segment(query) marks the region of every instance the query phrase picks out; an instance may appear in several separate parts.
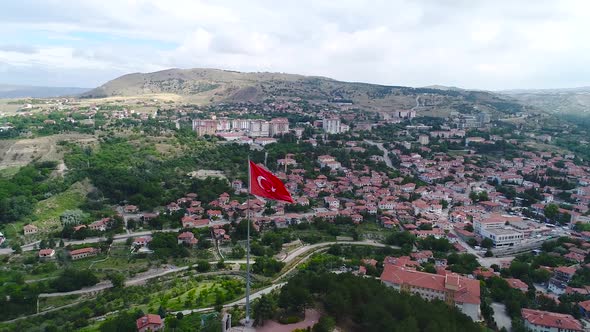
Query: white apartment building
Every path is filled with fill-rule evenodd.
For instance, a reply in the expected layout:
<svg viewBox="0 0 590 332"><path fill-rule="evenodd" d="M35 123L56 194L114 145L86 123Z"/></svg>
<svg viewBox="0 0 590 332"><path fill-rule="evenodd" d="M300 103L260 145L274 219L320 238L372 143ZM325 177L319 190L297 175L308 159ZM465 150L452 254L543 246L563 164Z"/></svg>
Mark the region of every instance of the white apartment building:
<svg viewBox="0 0 590 332"><path fill-rule="evenodd" d="M326 133L333 134L337 134L341 132L341 122L340 118L324 118L322 122L322 128Z"/></svg>

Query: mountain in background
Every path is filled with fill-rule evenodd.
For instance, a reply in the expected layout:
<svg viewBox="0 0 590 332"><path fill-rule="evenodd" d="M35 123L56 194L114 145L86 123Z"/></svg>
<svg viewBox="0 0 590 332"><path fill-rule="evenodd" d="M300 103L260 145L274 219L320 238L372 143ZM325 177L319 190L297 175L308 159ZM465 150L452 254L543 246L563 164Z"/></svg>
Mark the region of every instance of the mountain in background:
<svg viewBox="0 0 590 332"><path fill-rule="evenodd" d="M581 87L577 88L553 89L532 89L528 90L524 89L499 91L499 93L546 112L550 113L571 114L590 115L590 87Z"/></svg>
<svg viewBox="0 0 590 332"><path fill-rule="evenodd" d="M467 113L476 113L482 111L494 113L519 113L524 107L509 97L483 91L472 91L453 88L417 88L398 86L390 86L352 82L343 82L324 77L265 72L247 73L215 69L171 69L150 73L135 73L121 76L81 95L87 98L98 98L122 96L157 95L179 96L186 101L209 103L236 102L258 102L270 99L287 99L300 98L310 102L346 103L356 107L371 111L385 112L397 110L419 110L422 115L446 116L452 112Z"/></svg>
<svg viewBox="0 0 590 332"><path fill-rule="evenodd" d="M37 98L57 97L66 96L76 96L89 90L88 88L66 87L50 87L28 86L0 84L0 98L24 98L28 97Z"/></svg>

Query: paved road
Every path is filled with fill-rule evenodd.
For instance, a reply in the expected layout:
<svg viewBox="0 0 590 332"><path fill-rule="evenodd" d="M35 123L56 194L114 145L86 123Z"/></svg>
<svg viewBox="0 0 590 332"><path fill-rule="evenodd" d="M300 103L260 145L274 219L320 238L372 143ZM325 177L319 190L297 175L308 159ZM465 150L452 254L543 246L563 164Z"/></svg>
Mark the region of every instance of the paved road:
<svg viewBox="0 0 590 332"><path fill-rule="evenodd" d="M380 247L389 247L400 248L370 241L358 241L354 242L328 242L311 245L306 245L295 250L282 261L288 262L305 253L309 254L274 279L273 285L267 287L251 294L250 297L251 301L258 298L264 294L267 294L278 288L282 287L287 282L277 282L290 273L302 263L308 260L311 256L318 251L315 249L326 250L324 247L336 244L341 244L364 245ZM213 306L208 308L189 309L181 311L185 316L191 313L204 312L214 310ZM245 304L245 297L231 303L224 305L224 307L232 307L235 305L241 305ZM176 314L178 312L172 312L172 314Z"/></svg>
<svg viewBox="0 0 590 332"><path fill-rule="evenodd" d="M379 247L391 247L397 249L401 248L400 247L388 245L380 243L373 241L366 240L364 241L340 241L326 242L318 243L310 245L305 245L296 249L292 252L287 255L282 261L288 263L300 255L312 250L323 247L330 246L336 244L364 245Z"/></svg>
<svg viewBox="0 0 590 332"><path fill-rule="evenodd" d="M456 238L461 245L466 248L467 252L476 256L479 263L483 266L488 268L492 265L496 264L501 266L501 262L514 260L514 256L498 257L482 257L480 252L479 252L470 246L464 241L459 237L454 230L450 232L457 236Z"/></svg>
<svg viewBox="0 0 590 332"><path fill-rule="evenodd" d="M134 286L143 284L149 280L170 274L188 270L189 266L177 267L171 266L173 267L168 267L153 269L129 279L125 281L125 286ZM352 241L350 242L328 242L305 246L298 248L288 255L284 262L288 263L303 254L307 253L316 249L336 244L369 245L369 246L384 247L388 246L383 244L369 241ZM69 292L45 293L38 295L41 297L55 297L71 295L77 295L101 291L112 287L111 281L104 281L96 285ZM313 253L313 252L275 279L276 280L290 272L298 265L300 264L310 257ZM245 264L247 260L230 260L228 261L223 261L227 264ZM210 264L216 264L218 261L214 261ZM394 248L398 248L399 247L389 246Z"/></svg>
<svg viewBox="0 0 590 332"><path fill-rule="evenodd" d="M389 157L389 152L384 148L383 143L380 143L368 140L365 140L363 141L371 145L377 146L383 153L384 160L387 166L391 168L395 169L391 160Z"/></svg>
<svg viewBox="0 0 590 332"><path fill-rule="evenodd" d="M411 109L411 110L415 110L416 108L420 107L419 100L419 95L417 95L415 100L416 102L416 106Z"/></svg>
<svg viewBox="0 0 590 332"><path fill-rule="evenodd" d="M176 228L174 229L152 230L133 232L122 234L118 234L113 236L113 242L118 243L125 242L129 238L139 237L144 236L151 235L155 232L177 232L181 229ZM64 240L64 245L74 245L89 244L101 242L106 240L106 237L92 237L81 240ZM30 251L35 250L35 246L41 242L37 241L27 244L26 244L21 247L23 251ZM231 221L215 221L207 225L196 227L197 228L209 227L219 225L229 224ZM0 249L0 255L7 254L12 254L12 249L8 248Z"/></svg>
<svg viewBox="0 0 590 332"><path fill-rule="evenodd" d="M497 324L498 328L506 327L506 330L511 331L511 319L507 314L505 310L505 305L501 303L495 302L494 301L491 305L494 311L494 319Z"/></svg>

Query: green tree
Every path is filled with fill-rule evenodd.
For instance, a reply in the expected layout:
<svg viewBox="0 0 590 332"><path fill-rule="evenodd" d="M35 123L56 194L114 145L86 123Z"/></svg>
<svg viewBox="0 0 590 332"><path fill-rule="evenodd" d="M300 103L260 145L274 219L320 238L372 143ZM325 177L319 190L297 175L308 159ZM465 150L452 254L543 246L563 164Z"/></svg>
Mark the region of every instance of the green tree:
<svg viewBox="0 0 590 332"><path fill-rule="evenodd" d="M312 299L309 290L301 287L294 286L292 287L283 288L279 296L278 303L280 307L292 312L302 312L305 307L310 303Z"/></svg>
<svg viewBox="0 0 590 332"><path fill-rule="evenodd" d="M166 316L165 323L166 327L172 329L172 331L175 331L177 327L178 329L179 323L178 317L170 315L172 316Z"/></svg>
<svg viewBox="0 0 590 332"><path fill-rule="evenodd" d="M205 260L198 260L197 263L197 271L202 272L202 273L207 272L211 270L211 266L209 262Z"/></svg>
<svg viewBox="0 0 590 332"><path fill-rule="evenodd" d="M334 330L335 326L335 321L332 317L328 316L323 316L319 319L318 323L314 324L313 329L312 327L312 332L331 332Z"/></svg>
<svg viewBox="0 0 590 332"><path fill-rule="evenodd" d="M116 273L111 273L108 277L108 278L111 282L114 288L123 288L125 285L125 277L122 273L114 272Z"/></svg>
<svg viewBox="0 0 590 332"><path fill-rule="evenodd" d="M555 204L547 204L544 209L544 216L551 220L555 220L559 213L559 206Z"/></svg>
<svg viewBox="0 0 590 332"><path fill-rule="evenodd" d="M245 255L246 254L245 249L238 245L232 247L231 256L232 258L239 259L243 258Z"/></svg>
<svg viewBox="0 0 590 332"><path fill-rule="evenodd" d="M22 249L20 245L18 243L14 243L11 248L16 254L20 254L22 253Z"/></svg>
<svg viewBox="0 0 590 332"><path fill-rule="evenodd" d="M108 319L100 325L99 330L102 332L132 332L137 331L136 322L137 317L136 317L128 312L122 312L115 317Z"/></svg>
<svg viewBox="0 0 590 332"><path fill-rule="evenodd" d="M166 310L161 304L158 309L158 314L161 318L165 318L166 316Z"/></svg>
<svg viewBox="0 0 590 332"><path fill-rule="evenodd" d="M263 294L253 305L253 317L257 325L263 325L264 321L268 320L273 318L276 312L276 304L272 297L273 296Z"/></svg>

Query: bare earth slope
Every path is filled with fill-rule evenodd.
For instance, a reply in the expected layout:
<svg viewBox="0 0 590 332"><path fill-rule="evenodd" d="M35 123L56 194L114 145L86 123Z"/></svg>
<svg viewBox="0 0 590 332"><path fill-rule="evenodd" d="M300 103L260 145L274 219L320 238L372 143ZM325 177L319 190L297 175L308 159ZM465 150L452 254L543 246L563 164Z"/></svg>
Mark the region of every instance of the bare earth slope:
<svg viewBox="0 0 590 332"><path fill-rule="evenodd" d="M135 73L122 76L84 94L86 98L167 94L174 94L182 96L186 99L203 101L207 103L228 102L257 102L270 98L276 99L287 98L303 98L312 102L351 102L357 107L374 111L383 111L417 109L427 112L435 107L438 113L448 114L444 111L458 111L464 113L475 111L484 111L506 113L520 112L522 107L510 98L483 91L472 91L456 89L418 88L379 85L363 83L343 82L323 77L276 73L245 73L214 69L171 69L152 73Z"/></svg>
<svg viewBox="0 0 590 332"><path fill-rule="evenodd" d="M514 99L550 113L582 114L586 115L590 114L590 87L580 87L582 88L562 89L528 90L520 90L502 91L502 93Z"/></svg>

